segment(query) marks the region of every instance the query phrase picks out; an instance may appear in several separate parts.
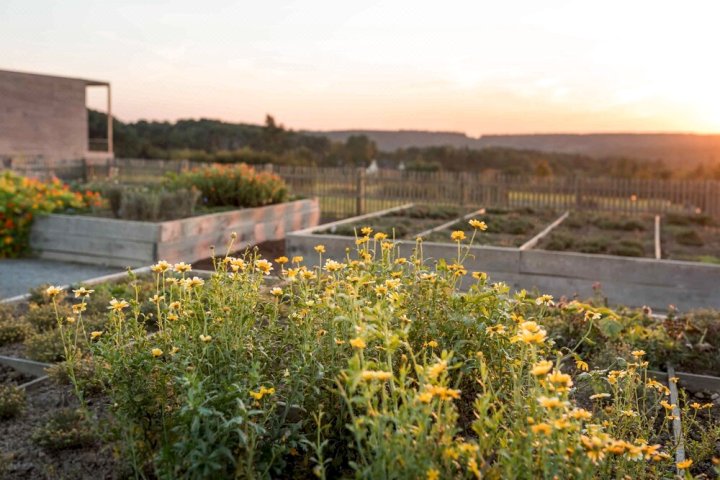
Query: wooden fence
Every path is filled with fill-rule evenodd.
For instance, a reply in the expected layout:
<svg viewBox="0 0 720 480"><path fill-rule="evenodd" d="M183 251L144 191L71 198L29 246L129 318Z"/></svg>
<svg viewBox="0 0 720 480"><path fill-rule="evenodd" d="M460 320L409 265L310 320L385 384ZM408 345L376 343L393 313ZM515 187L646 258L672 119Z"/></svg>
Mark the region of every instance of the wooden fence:
<svg viewBox="0 0 720 480"><path fill-rule="evenodd" d="M562 177L522 177L497 174L487 175L464 172L412 172L393 170L379 170L371 173L363 169L276 166L272 169L285 179L294 194L319 196L324 216L340 218L378 210L407 203L460 205L470 207L529 207L639 213L694 212L707 214L720 219L720 182L712 181Z"/></svg>
<svg viewBox="0 0 720 480"><path fill-rule="evenodd" d="M599 178L575 177L526 177L464 172L418 172L383 169L371 172L361 168L301 167L277 165L261 165L256 168L275 172L285 179L294 195L319 197L324 218L341 218L375 211L407 203L457 205L472 207L529 207L603 211L664 213L669 212L698 212L720 219L720 181ZM135 183L158 182L166 172L180 172L208 164L181 160L115 159L102 164L86 165L81 178L88 180L112 177L122 182Z"/></svg>

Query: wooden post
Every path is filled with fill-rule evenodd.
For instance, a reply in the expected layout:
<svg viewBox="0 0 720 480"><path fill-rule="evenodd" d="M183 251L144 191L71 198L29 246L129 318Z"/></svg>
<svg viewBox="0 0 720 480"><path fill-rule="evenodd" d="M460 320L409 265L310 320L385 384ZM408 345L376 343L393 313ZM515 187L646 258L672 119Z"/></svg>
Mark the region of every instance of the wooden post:
<svg viewBox="0 0 720 480"><path fill-rule="evenodd" d="M366 170L362 167L358 167L357 171L356 182L356 215L361 215L365 213L366 180Z"/></svg>
<svg viewBox="0 0 720 480"><path fill-rule="evenodd" d="M113 121L112 112L111 91L111 87L109 83L107 85L107 143L108 153L114 154L113 133Z"/></svg>
<svg viewBox="0 0 720 480"><path fill-rule="evenodd" d="M661 248L661 228L660 230L661 219L660 215L655 215L655 259L662 259Z"/></svg>

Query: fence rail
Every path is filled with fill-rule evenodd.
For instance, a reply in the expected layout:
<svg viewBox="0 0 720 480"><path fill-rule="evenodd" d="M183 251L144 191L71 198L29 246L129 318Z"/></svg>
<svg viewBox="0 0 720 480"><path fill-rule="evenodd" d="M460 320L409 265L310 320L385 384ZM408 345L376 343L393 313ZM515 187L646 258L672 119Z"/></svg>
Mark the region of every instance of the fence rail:
<svg viewBox="0 0 720 480"><path fill-rule="evenodd" d="M533 177L465 172L420 172L380 169L372 172L362 168L308 167L277 165L263 165L256 168L275 172L287 182L293 194L320 197L322 215L327 218L340 218L379 210L411 202L423 204L458 205L470 207L526 207L551 208L561 211L567 210L614 211L630 213L698 212L720 219L720 182L709 180L675 180L563 177ZM83 163L82 173L75 167L61 176L68 178L72 174L86 180L113 177L122 182L133 183L158 182L166 172L180 172L208 164L183 160L114 159L100 164Z"/></svg>

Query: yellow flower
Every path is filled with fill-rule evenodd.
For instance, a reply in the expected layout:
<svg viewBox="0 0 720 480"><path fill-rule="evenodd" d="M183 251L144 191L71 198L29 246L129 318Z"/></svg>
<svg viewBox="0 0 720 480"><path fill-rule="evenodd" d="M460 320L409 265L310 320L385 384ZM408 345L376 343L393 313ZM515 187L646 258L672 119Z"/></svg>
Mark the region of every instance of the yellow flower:
<svg viewBox="0 0 720 480"><path fill-rule="evenodd" d="M191 265L189 265L184 262L180 262L174 265L174 271L178 272L179 273L183 273L191 271L192 269Z"/></svg>
<svg viewBox="0 0 720 480"><path fill-rule="evenodd" d="M265 275L269 275L270 273L273 269L271 262L268 261L264 259L259 259L255 261L255 266L257 270L261 272Z"/></svg>
<svg viewBox="0 0 720 480"><path fill-rule="evenodd" d="M274 287L271 291L270 293L274 296L278 297L282 295L283 293L283 292L282 288L278 287Z"/></svg>
<svg viewBox="0 0 720 480"><path fill-rule="evenodd" d="M104 333L101 331L93 331L92 333L91 331L90 337L93 341L94 340L101 336Z"/></svg>
<svg viewBox="0 0 720 480"><path fill-rule="evenodd" d="M589 365L585 362L580 359L576 359L575 361L577 369L583 371L588 371L589 369Z"/></svg>
<svg viewBox="0 0 720 480"><path fill-rule="evenodd" d="M387 239L388 237L389 236L385 233L379 232L374 235L374 239L377 241L381 241Z"/></svg>
<svg viewBox="0 0 720 480"><path fill-rule="evenodd" d="M114 298L109 302L109 306L108 309L116 312L120 312L124 309L128 307L129 307L129 303L127 301L123 300L118 301L118 300Z"/></svg>
<svg viewBox="0 0 720 480"><path fill-rule="evenodd" d="M537 399L539 404L544 408L551 409L557 408L561 408L566 404L557 397L548 397L542 396Z"/></svg>
<svg viewBox="0 0 720 480"><path fill-rule="evenodd" d="M460 242L466 239L466 237L465 232L461 230L456 230L458 231L453 231L451 234L451 238L453 241Z"/></svg>
<svg viewBox="0 0 720 480"><path fill-rule="evenodd" d="M487 273L483 272L479 272L475 271L476 272L472 272L472 277L477 280L479 281L483 281L487 280Z"/></svg>
<svg viewBox="0 0 720 480"><path fill-rule="evenodd" d="M543 376L550 372L553 367L553 363L548 360L543 360L533 365L531 372L534 375L539 376Z"/></svg>
<svg viewBox="0 0 720 480"><path fill-rule="evenodd" d="M432 341L426 342L425 341L424 346L431 348L436 348L438 347L438 343L434 340L430 340Z"/></svg>
<svg viewBox="0 0 720 480"><path fill-rule="evenodd" d="M366 370L361 373L362 380L367 381L387 381L392 379L393 375L391 372L383 371L378 371Z"/></svg>
<svg viewBox="0 0 720 480"><path fill-rule="evenodd" d="M161 273L166 271L173 267L172 266L168 261L162 260L156 264L152 266L151 267L151 271L157 273Z"/></svg>
<svg viewBox="0 0 720 480"><path fill-rule="evenodd" d="M295 256L293 257L292 258L292 263L299 263L303 262L304 258L301 256Z"/></svg>
<svg viewBox="0 0 720 480"><path fill-rule="evenodd" d="M78 304L73 304L72 307L72 311L77 314L83 312L87 309L87 305L84 303L80 303Z"/></svg>
<svg viewBox="0 0 720 480"><path fill-rule="evenodd" d="M531 427L531 431L535 434L550 435L552 431L552 427L549 424L545 423L538 423L540 424L532 425Z"/></svg>
<svg viewBox="0 0 720 480"><path fill-rule="evenodd" d="M373 232L373 229L371 227L368 226L361 228L361 230L360 230L363 235L368 236Z"/></svg>
<svg viewBox="0 0 720 480"><path fill-rule="evenodd" d="M267 388L263 386L256 392L250 391L250 395L256 400L260 400L266 395L272 395L276 392L275 391L274 387Z"/></svg>
<svg viewBox="0 0 720 480"><path fill-rule="evenodd" d="M159 348L153 348L151 351L152 356L154 357L158 357L163 355L163 351Z"/></svg>
<svg viewBox="0 0 720 480"><path fill-rule="evenodd" d="M55 286L49 286L45 291L45 292L50 298L54 297L58 295L62 292L62 288Z"/></svg>
<svg viewBox="0 0 720 480"><path fill-rule="evenodd" d="M568 415L572 418L578 420L588 420L592 418L592 416L591 412L581 408L577 408L570 411Z"/></svg>
<svg viewBox="0 0 720 480"><path fill-rule="evenodd" d="M283 265L289 262L288 257L284 256L282 256L275 259L275 262L280 265Z"/></svg>
<svg viewBox="0 0 720 480"><path fill-rule="evenodd" d="M440 476L440 472L436 469L435 468L431 468L427 470L426 475L426 479L429 480L439 480Z"/></svg>
<svg viewBox="0 0 720 480"><path fill-rule="evenodd" d="M632 356L636 358L640 358L646 354L647 353L643 350L636 350L632 352L631 351Z"/></svg>
<svg viewBox="0 0 720 480"><path fill-rule="evenodd" d="M84 287L81 287L78 289L73 290L74 296L76 298L80 298L89 297L92 292L93 294L94 290L89 290Z"/></svg>
<svg viewBox="0 0 720 480"><path fill-rule="evenodd" d="M536 298L535 303L538 305L545 305L550 306L554 305L553 298L553 297L554 296L545 294L540 296Z"/></svg>
<svg viewBox="0 0 720 480"><path fill-rule="evenodd" d="M207 335L201 334L199 337L200 340L205 343L209 343L212 339L213 338L209 335Z"/></svg>
<svg viewBox="0 0 720 480"><path fill-rule="evenodd" d="M477 229L483 231L487 230L487 226L485 222L476 219L472 219L468 221L469 225L475 229Z"/></svg>
<svg viewBox="0 0 720 480"><path fill-rule="evenodd" d="M435 364L430 367L427 372L429 378L434 379L441 375L447 368L447 361L443 360Z"/></svg>
<svg viewBox="0 0 720 480"><path fill-rule="evenodd" d="M366 348L366 343L362 338L358 337L357 338L351 339L349 343L354 348L358 349L362 349Z"/></svg>
<svg viewBox="0 0 720 480"><path fill-rule="evenodd" d="M325 253L326 250L324 245L319 244L314 247L314 250L319 253Z"/></svg>
<svg viewBox="0 0 720 480"><path fill-rule="evenodd" d="M678 469L686 469L690 467L693 463L693 460L691 459L686 459L686 460L679 462L676 465Z"/></svg>

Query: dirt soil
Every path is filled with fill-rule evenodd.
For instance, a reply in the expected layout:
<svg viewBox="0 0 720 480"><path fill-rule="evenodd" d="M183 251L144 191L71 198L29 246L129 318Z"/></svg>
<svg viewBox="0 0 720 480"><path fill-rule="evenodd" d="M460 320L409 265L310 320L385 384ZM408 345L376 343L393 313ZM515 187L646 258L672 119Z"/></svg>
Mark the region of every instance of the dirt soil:
<svg viewBox="0 0 720 480"><path fill-rule="evenodd" d="M125 478L127 473L113 455L112 446L98 441L94 444L83 448L49 451L34 444L31 438L35 429L46 424L51 415L60 409L68 407L75 408L79 404L69 387L56 385L50 381L45 381L27 392L26 411L17 418L0 421L0 478L25 480L86 479L91 480ZM105 405L96 400L88 406L94 415L104 415Z"/></svg>

